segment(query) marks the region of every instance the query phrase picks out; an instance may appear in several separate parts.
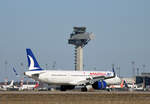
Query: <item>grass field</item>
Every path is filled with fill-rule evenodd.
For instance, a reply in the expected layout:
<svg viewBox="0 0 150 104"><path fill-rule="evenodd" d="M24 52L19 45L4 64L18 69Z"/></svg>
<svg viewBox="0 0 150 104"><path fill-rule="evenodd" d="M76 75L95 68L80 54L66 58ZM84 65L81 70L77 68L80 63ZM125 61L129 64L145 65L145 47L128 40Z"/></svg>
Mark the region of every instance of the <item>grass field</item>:
<svg viewBox="0 0 150 104"><path fill-rule="evenodd" d="M27 93L29 92L25 93L21 92L16 93L10 92L12 93L8 93L2 92L4 93L0 93L0 104L150 104L150 93L114 93L116 92L110 93L91 93L93 92L87 93L42 93L44 92L38 93L31 93L33 92Z"/></svg>

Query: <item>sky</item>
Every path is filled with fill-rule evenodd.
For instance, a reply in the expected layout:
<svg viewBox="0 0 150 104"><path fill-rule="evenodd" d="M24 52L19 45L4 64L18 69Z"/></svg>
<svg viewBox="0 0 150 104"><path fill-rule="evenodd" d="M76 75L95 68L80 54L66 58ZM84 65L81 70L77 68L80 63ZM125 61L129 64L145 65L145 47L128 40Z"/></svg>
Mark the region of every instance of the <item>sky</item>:
<svg viewBox="0 0 150 104"><path fill-rule="evenodd" d="M150 72L150 32L150 11L149 0L0 0L0 81L4 81L4 78L8 77L8 80L17 79L14 74L12 70L14 66L18 73L22 75L23 71L27 71L27 65L26 48L31 48L35 55L38 61L42 68L46 68L46 63L48 69L52 69L53 63L56 62L55 69L68 70L74 70L74 46L68 44L68 40L73 30L74 26L87 26L87 32L92 32L95 38L88 43L83 50L84 56L84 70L111 70L112 64L116 64L115 65L116 72L119 65L120 69L120 75L125 77L129 77L133 75L132 70L134 66L130 63L133 61L135 62L134 67L140 69L140 72Z"/></svg>

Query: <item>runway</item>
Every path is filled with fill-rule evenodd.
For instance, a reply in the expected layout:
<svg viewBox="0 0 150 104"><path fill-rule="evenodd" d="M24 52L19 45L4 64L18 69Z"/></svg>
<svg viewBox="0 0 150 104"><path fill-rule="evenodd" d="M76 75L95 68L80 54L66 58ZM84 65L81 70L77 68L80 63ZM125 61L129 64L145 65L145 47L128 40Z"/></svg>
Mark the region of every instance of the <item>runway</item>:
<svg viewBox="0 0 150 104"><path fill-rule="evenodd" d="M8 91L4 92L0 92L0 104L145 104L150 104L150 92L105 92L101 91L95 92L75 92L71 91L63 92L57 91L59 92L41 91L20 91Z"/></svg>
<svg viewBox="0 0 150 104"><path fill-rule="evenodd" d="M11 94L34 94L32 95L41 94L50 94L54 95L61 94L59 95L68 94L75 94L79 95L82 94L80 95L91 94L89 95L94 94L94 95L97 94L150 94L150 92L136 91L131 92L127 91L114 91L110 92L106 91L101 91L97 90L99 91L91 91L87 92L75 91L63 91L65 92L61 91L0 91L0 95Z"/></svg>

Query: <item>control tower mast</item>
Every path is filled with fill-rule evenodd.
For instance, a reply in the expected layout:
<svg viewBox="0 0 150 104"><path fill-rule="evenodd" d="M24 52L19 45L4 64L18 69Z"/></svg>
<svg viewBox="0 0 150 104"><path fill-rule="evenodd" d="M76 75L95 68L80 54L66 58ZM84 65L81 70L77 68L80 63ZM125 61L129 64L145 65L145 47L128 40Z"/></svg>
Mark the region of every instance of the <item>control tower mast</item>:
<svg viewBox="0 0 150 104"><path fill-rule="evenodd" d="M82 71L83 69L83 48L92 38L93 40L93 34L91 33L86 32L86 27L74 27L73 29L73 33L70 34L70 39L68 39L68 44L76 45L75 46L75 70L78 71Z"/></svg>

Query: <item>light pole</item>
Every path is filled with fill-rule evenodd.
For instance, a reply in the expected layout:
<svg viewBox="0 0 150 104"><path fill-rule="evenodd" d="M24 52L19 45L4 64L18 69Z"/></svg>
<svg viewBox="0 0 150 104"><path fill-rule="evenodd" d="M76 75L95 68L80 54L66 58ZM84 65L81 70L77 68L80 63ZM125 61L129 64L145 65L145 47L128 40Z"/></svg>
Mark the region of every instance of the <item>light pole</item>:
<svg viewBox="0 0 150 104"><path fill-rule="evenodd" d="M137 68L137 76L139 76L139 68Z"/></svg>
<svg viewBox="0 0 150 104"><path fill-rule="evenodd" d="M48 69L48 64L45 64L46 68L47 71Z"/></svg>
<svg viewBox="0 0 150 104"><path fill-rule="evenodd" d="M142 64L143 71L144 73L146 65L144 64Z"/></svg>
<svg viewBox="0 0 150 104"><path fill-rule="evenodd" d="M52 65L52 69L55 69L56 67L56 61L54 61Z"/></svg>
<svg viewBox="0 0 150 104"><path fill-rule="evenodd" d="M4 78L5 82L5 85L9 84L8 83L8 78L7 67L8 63L6 59L4 63L5 65L5 74L4 72L5 76L5 80Z"/></svg>
<svg viewBox="0 0 150 104"><path fill-rule="evenodd" d="M132 66L132 72L134 78L135 75L135 62L133 61L131 62Z"/></svg>
<svg viewBox="0 0 150 104"><path fill-rule="evenodd" d="M119 63L117 67L118 73L119 78L120 76L120 68Z"/></svg>

